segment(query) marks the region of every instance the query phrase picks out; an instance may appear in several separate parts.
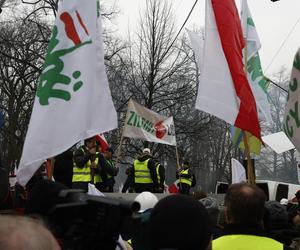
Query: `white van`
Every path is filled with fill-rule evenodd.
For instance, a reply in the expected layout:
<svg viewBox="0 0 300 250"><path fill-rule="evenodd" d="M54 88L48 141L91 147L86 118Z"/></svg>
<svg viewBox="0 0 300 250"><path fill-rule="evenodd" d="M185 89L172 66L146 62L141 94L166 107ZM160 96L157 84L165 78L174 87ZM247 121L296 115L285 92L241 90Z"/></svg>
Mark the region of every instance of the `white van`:
<svg viewBox="0 0 300 250"><path fill-rule="evenodd" d="M286 199L291 200L295 197L295 193L299 190L300 190L300 184L294 184L282 182L273 181L265 180L256 180L256 185L263 189L267 197L267 200L275 200L279 201L283 198L288 198ZM228 188L228 183L224 182L217 182L215 190L216 195L217 194L226 193Z"/></svg>

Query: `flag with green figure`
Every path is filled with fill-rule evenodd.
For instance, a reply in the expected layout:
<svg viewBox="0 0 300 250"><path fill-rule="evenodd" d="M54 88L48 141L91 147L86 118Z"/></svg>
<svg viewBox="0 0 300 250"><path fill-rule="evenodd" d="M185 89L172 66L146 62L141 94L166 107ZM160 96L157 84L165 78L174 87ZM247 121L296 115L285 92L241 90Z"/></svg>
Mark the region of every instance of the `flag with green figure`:
<svg viewBox="0 0 300 250"><path fill-rule="evenodd" d="M25 185L30 178L46 159L60 154L81 140L113 129L117 127L117 115L112 100L104 65L104 58L101 19L99 12L99 3L95 0L82 1L78 0L59 1L59 7L47 52L43 69L40 77L30 121L17 174L18 183Z"/></svg>
<svg viewBox="0 0 300 250"><path fill-rule="evenodd" d="M300 100L300 47L295 55L289 84L288 93L285 110L283 124L284 131L288 137L300 153L300 114L299 110L300 110L299 106Z"/></svg>

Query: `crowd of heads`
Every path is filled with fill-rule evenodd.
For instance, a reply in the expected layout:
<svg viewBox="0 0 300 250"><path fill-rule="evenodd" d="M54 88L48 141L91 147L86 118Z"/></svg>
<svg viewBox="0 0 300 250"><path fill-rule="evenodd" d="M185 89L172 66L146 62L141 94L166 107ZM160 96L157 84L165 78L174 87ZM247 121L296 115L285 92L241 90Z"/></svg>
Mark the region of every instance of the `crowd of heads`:
<svg viewBox="0 0 300 250"><path fill-rule="evenodd" d="M132 249L157 250L161 249L194 250L208 250L213 248L212 240L222 236L224 228L228 225L237 224L246 227L250 225L256 225L264 229L268 234L268 236L290 246L292 239L300 236L300 207L297 203L292 205L288 199L283 199L279 202L275 201L267 201L264 191L257 186L244 183L230 185L224 198L224 204L220 204L215 198L209 196L203 191L196 192L191 195L170 194L159 200L156 195L150 192L143 192L137 195L134 200L140 204L140 209L137 214L143 225L143 233L138 232L139 238L134 235L132 227L127 227L130 232L126 232L125 236L120 233L124 240L133 240ZM61 192L69 188L64 185L47 179L39 182L32 188L27 200L23 216L5 215L0 215L0 249L59 249L64 247L59 245L54 232L51 233L52 228L48 229L45 223L49 226L48 216L54 206L62 203ZM87 147L93 147L96 143L89 139L84 142ZM151 155L150 148L144 148L142 155ZM295 195L295 201L300 202L300 189ZM114 152L109 147L106 151L109 157ZM188 167L188 161L183 164ZM139 247L136 246L134 242L138 242ZM127 249L130 248L126 242Z"/></svg>

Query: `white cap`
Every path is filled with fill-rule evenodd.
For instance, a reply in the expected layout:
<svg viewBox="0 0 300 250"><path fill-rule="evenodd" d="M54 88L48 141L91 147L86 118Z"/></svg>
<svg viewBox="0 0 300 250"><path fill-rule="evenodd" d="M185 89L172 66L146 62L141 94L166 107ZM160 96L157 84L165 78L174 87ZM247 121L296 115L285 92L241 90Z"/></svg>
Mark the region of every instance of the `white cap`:
<svg viewBox="0 0 300 250"><path fill-rule="evenodd" d="M146 191L145 191L136 196L135 201L140 203L140 211L138 212L144 212L146 210L154 207L158 201L158 199L153 193Z"/></svg>
<svg viewBox="0 0 300 250"><path fill-rule="evenodd" d="M149 153L151 152L149 148L144 148L143 151L143 153L151 154Z"/></svg>
<svg viewBox="0 0 300 250"><path fill-rule="evenodd" d="M283 205L287 205L288 203L288 199L284 198L283 197L280 201L280 204Z"/></svg>

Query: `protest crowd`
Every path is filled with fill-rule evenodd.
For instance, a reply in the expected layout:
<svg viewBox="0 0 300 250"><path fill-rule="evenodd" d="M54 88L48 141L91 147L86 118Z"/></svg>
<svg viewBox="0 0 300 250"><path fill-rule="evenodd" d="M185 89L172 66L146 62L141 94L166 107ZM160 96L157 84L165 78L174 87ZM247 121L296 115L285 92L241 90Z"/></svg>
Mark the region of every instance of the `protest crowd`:
<svg viewBox="0 0 300 250"><path fill-rule="evenodd" d="M59 7L39 83L21 157L18 161L15 183L10 183L8 166L3 165L0 158L0 250L144 250L300 250L300 189L296 192L294 198L286 197L280 200L268 200L268 194L255 183L255 171L251 164L250 137L261 145L263 144L255 94L250 85L246 71L257 67L250 64L250 58L258 53L246 49L245 57L251 67L244 65L243 50L245 46L239 15L234 0L207 0L206 33L201 73L197 82L199 89L195 107L230 124L243 138L248 173L242 181L232 182L222 200L204 190L197 190L197 181L191 162L186 159L179 160L173 116L167 117L142 106L130 97L126 102L128 106L125 119L117 114L111 95L105 69L101 23L100 5L98 1L59 0ZM118 128L119 117L124 123L119 147L121 151L123 137L133 138L146 141L141 149L134 143L136 155L130 155L132 162L126 168L126 178L120 189L116 185L117 176L124 170L119 158L120 153L103 139L102 134ZM300 150L300 123L298 111L297 81L300 77L300 49L295 58L293 73L284 125L286 132L298 151ZM177 161L172 179L176 181L167 185L165 166L154 156L152 143L162 143L175 148ZM250 76L264 77L259 70ZM147 96L145 89L141 87L140 94ZM150 73L144 81L150 81L153 77ZM249 15L246 21L254 27ZM262 102L267 100L267 95L263 95ZM241 14L250 14L244 9ZM148 47L151 51L160 49ZM73 87L67 89L69 82Z"/></svg>
<svg viewBox="0 0 300 250"><path fill-rule="evenodd" d="M216 198L201 191L191 191L196 181L188 162L184 162L176 174L177 180L177 190L171 189L165 184L163 166L154 159L149 148L144 148L139 156L133 162L122 190L121 198L112 198L108 195L114 191L114 178L119 172L112 159L113 151L109 146L103 151L94 136L85 140L82 145L52 159L53 175L50 180L40 168L23 189L17 182L14 187L9 187L8 176L3 167L1 168L0 239L0 249L138 249L142 250L153 249L203 250L212 249L299 249L300 227L300 189L293 200L267 201L264 191L257 186L244 183L232 184L228 189L223 202L218 202ZM123 198L130 192L137 194L132 202ZM65 167L66 175L60 170L62 162L70 164L70 170ZM53 177L60 172L60 178ZM103 216L98 214L101 210Z"/></svg>

